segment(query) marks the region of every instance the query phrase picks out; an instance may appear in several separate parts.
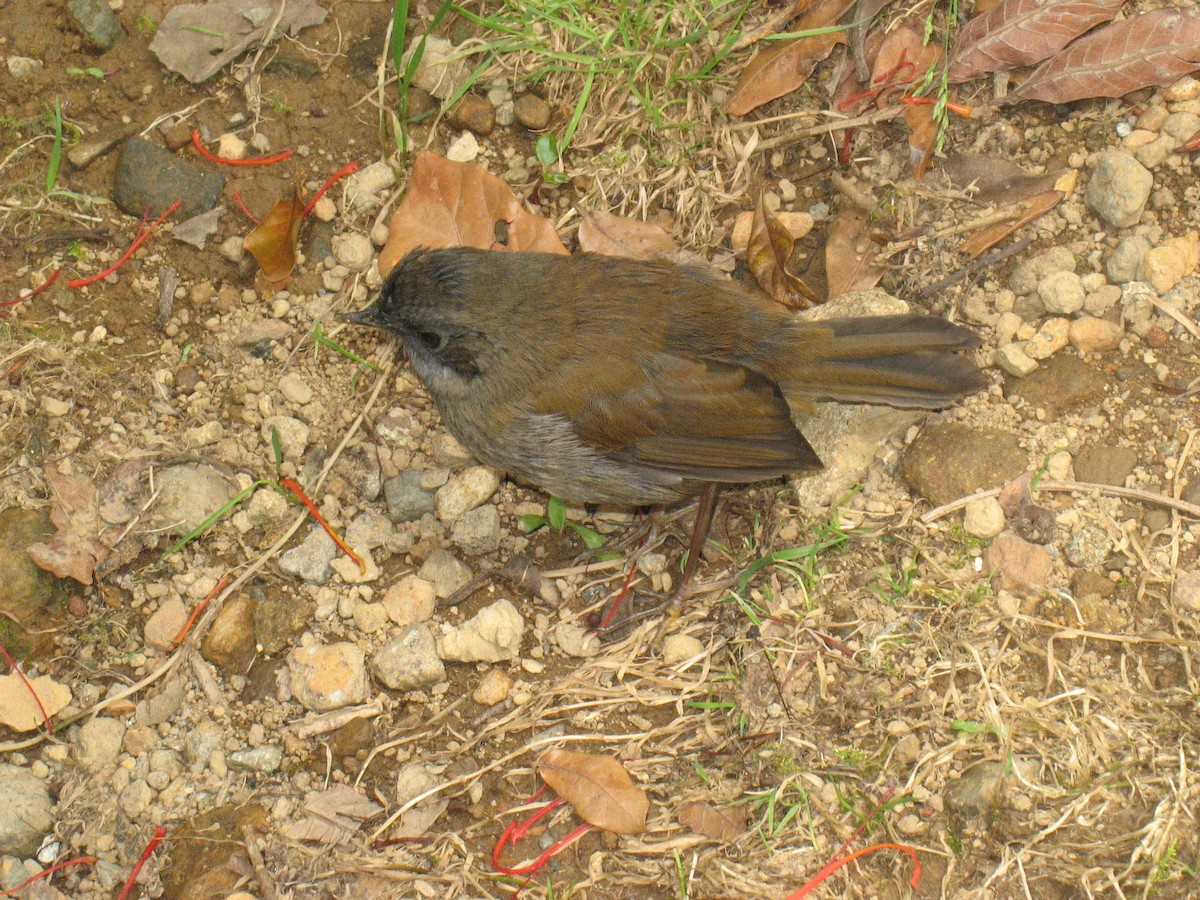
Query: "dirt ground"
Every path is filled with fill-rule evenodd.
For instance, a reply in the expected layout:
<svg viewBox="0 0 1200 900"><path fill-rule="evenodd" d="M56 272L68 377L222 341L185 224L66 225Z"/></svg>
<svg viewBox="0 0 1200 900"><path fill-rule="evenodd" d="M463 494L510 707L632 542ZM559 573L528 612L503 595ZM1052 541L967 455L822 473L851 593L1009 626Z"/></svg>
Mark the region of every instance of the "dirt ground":
<svg viewBox="0 0 1200 900"><path fill-rule="evenodd" d="M915 306L967 322L982 334L987 390L882 442L859 485L846 484L842 510L804 503L785 481L725 492L704 582L722 583L689 606L671 660L654 639L654 620L618 640L586 643L587 628L626 581L628 551L589 567L571 528L525 533L522 517L546 512L546 495L503 479L478 505L498 510L499 541L480 553L462 549L473 537L446 515L398 521L382 483L420 472L432 498L472 468L448 439L427 394L381 336L345 327L334 315L361 308L378 284L378 270L346 267L333 249L347 235L371 237L403 192L412 158L397 153L389 111L399 103L396 85L378 87L391 6L380 1L329 4L329 19L269 48L240 84L228 68L200 85L166 71L148 46L173 1L112 3L127 34L108 51L89 47L62 2L0 2L0 48L43 65L21 77L0 77L0 303L63 273L49 289L0 311L0 511L60 509L67 475L100 491L90 538L106 537L93 583L42 581L38 608L0 607L0 638L30 677L43 675L71 690L54 736L0 727L0 763L32 773L53 803L44 849L5 850L0 888L12 888L46 865L92 855L19 896L113 897L159 825L166 837L146 864L133 897L788 897L847 842L852 850L875 843L910 847L921 862L919 887L903 849L879 849L831 875L816 897L1190 897L1200 893L1200 566L1197 565L1197 402L1186 390L1200 374L1196 261L1136 312L1127 289L1108 267L1122 239L1140 235L1152 249L1179 237L1193 244L1200 221L1195 154L1173 154L1156 167L1148 207L1133 226L1104 222L1084 200L1101 152L1121 148L1139 108L1196 111L1158 90L1142 90L1129 102L1012 105L982 121L954 119L947 149L1001 152L1033 172L1062 169L1079 177L1069 196L1031 226L1020 252L916 299L962 265L954 237L927 236L959 218L963 192L912 181L906 135L897 122L859 130L850 166L838 168L835 141L813 136L750 146L710 98L727 95L746 54L732 56L679 100L688 130L655 121L604 81L596 81L561 185L539 180L538 135L517 121L478 137L481 162L573 242L577 208L609 210L657 222L704 258L728 261L735 216L772 192L786 210L846 203L830 174L840 171L922 237L892 259L880 286ZM266 167L205 164L189 146L174 151L225 176L224 213L202 249L155 231L116 275L78 290L65 284L115 263L139 229L112 204L120 144L83 167L64 161L47 191L56 102L64 124L64 149L104 134L170 139L199 129L212 149L227 131L291 159ZM544 592L501 580L425 614L434 635L508 598L524 618L516 654L496 660L445 661L443 676L408 691L384 686L374 658L401 629L397 587L442 549L479 574L524 553L542 574ZM493 867L493 850L507 825L528 815L537 755L553 747L615 756L651 800L644 834L592 830L527 879ZM1020 266L1065 247L1092 292L1122 285L1121 299L1097 316L1117 325L1119 342L1095 353L1067 345L1024 378L998 364L1007 311L1035 337L1056 316L1013 285ZM283 292L265 286L251 258L223 251L299 181L309 194L346 163L393 166L383 206L349 204L339 183L331 221L305 223L303 257ZM169 555L181 533L163 522L157 477L196 464L256 493L221 523ZM324 540L300 506L262 486L280 477L299 480L337 533L356 525L372 548L370 577L336 565L317 578L282 560L299 545ZM502 103L525 91L550 103L550 132L571 119L582 83L575 72L525 82L532 63L519 57L487 70L473 94ZM299 688L297 652L336 646L366 681L351 713L329 700L329 684ZM634 571L636 588L663 588L678 570L690 512L661 527ZM965 523L959 499L976 489L1017 482L1001 499L1011 542ZM561 809L503 853L508 866L531 859L579 824ZM464 130L432 116L409 131L413 148L445 153ZM604 533L611 546L633 527L633 515L568 508L567 519ZM200 611L184 646L154 641L168 608ZM992 482L937 496L1002 456L1017 467ZM303 814L336 786L353 787L361 804ZM102 504L115 492L135 510L112 532ZM781 115L825 102L802 92L763 109ZM983 437L978 458L945 463L960 439ZM721 824L702 827L681 813L690 800ZM302 835L296 822L336 819L331 831ZM270 425L284 418L280 465L274 464ZM441 28L457 41L475 31L452 16ZM1083 476L1115 466L1120 483ZM788 134L787 122L762 127L769 139ZM585 648L566 649L565 623Z"/></svg>

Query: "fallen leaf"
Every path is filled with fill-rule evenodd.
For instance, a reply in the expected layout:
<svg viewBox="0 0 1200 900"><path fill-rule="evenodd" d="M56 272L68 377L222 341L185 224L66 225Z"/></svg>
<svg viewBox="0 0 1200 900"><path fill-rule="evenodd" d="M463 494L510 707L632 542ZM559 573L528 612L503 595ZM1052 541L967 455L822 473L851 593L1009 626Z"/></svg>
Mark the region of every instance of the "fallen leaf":
<svg viewBox="0 0 1200 900"><path fill-rule="evenodd" d="M983 228L965 238L955 250L965 253L970 259L974 259L1020 228L1053 209L1066 195L1062 191L1051 190L1035 196L1021 203L1018 212L1012 220L997 223Z"/></svg>
<svg viewBox="0 0 1200 900"><path fill-rule="evenodd" d="M760 288L775 300L793 308L806 308L819 301L799 278L786 270L797 239L777 217L766 208L763 197L761 196L756 210L746 251L747 266Z"/></svg>
<svg viewBox="0 0 1200 900"><path fill-rule="evenodd" d="M58 531L44 542L30 545L27 552L35 564L59 577L70 577L85 585L92 584L95 567L110 554L110 547L99 539L103 529L98 510L98 493L95 484L86 477L61 473L54 462L48 460L44 465L45 477L55 498L50 517Z"/></svg>
<svg viewBox="0 0 1200 900"><path fill-rule="evenodd" d="M528 212L506 183L476 164L453 162L428 151L423 151L416 156L405 196L390 219L388 240L379 255L379 272L385 276L401 258L413 249L464 246L515 251L536 251L566 254L566 250L549 220Z"/></svg>
<svg viewBox="0 0 1200 900"><path fill-rule="evenodd" d="M650 799L634 784L617 758L555 749L546 751L537 760L536 769L546 783L568 803L583 820L599 828L619 834L632 834L645 832Z"/></svg>
<svg viewBox="0 0 1200 900"><path fill-rule="evenodd" d="M224 212L224 206L217 206L212 209L173 226L172 233L174 238L203 250L208 238L219 232L219 221Z"/></svg>
<svg viewBox="0 0 1200 900"><path fill-rule="evenodd" d="M656 224L613 214L606 211L581 211L582 221L578 231L578 239L581 251L645 260L674 258L680 249L677 243L666 231Z"/></svg>
<svg viewBox="0 0 1200 900"><path fill-rule="evenodd" d="M302 188L298 184L291 196L282 197L243 240L244 249L254 256L265 279L274 285L286 280L295 269L297 241L300 227L304 217L305 201L302 195Z"/></svg>
<svg viewBox="0 0 1200 900"><path fill-rule="evenodd" d="M284 837L290 840L306 840L329 844L339 844L348 840L364 821L373 817L382 811L382 807L347 785L335 785L308 800L301 812L302 818L288 825L283 831Z"/></svg>
<svg viewBox="0 0 1200 900"><path fill-rule="evenodd" d="M1111 21L1125 0L1069 0L1065 2L1047 2L1043 0L1006 0L986 12L976 9L976 13L959 32L948 73L949 81L958 83L993 73L1037 64L1055 55L1072 41L1099 25Z"/></svg>
<svg viewBox="0 0 1200 900"><path fill-rule="evenodd" d="M743 71L722 109L728 115L742 116L769 101L785 95L799 87L806 81L816 64L827 57L838 44L847 42L844 30L774 43L773 47L758 51ZM855 0L824 0L820 4L809 10L791 30L800 31L823 28L834 25Z"/></svg>
<svg viewBox="0 0 1200 900"><path fill-rule="evenodd" d="M677 812L677 818L680 823L694 832L721 841L731 843L737 840L745 829L747 818L747 811L745 806L718 808L704 801L689 801L680 805Z"/></svg>
<svg viewBox="0 0 1200 900"><path fill-rule="evenodd" d="M47 676L41 676L30 679L28 685L18 674L0 675L0 724L18 732L27 732L43 727L47 717L52 717L68 705L72 698L70 689Z"/></svg>
<svg viewBox="0 0 1200 900"><path fill-rule="evenodd" d="M872 69L871 88L906 85L924 77L925 73L941 59L943 49L936 41L924 42L923 19L921 25L909 22L890 30L884 37L879 46Z"/></svg>
<svg viewBox="0 0 1200 900"><path fill-rule="evenodd" d="M866 290L875 287L887 269L874 263L880 247L869 237L867 216L855 207L846 206L839 212L830 227L825 248L825 266L828 285L828 301L851 291Z"/></svg>
<svg viewBox="0 0 1200 900"><path fill-rule="evenodd" d="M949 155L940 165L940 171L950 186L961 191L974 190L973 199L986 204L1023 200L1053 188L1063 169L1059 168L1039 174L1029 173L1017 163L1009 158L994 155L962 153Z"/></svg>
<svg viewBox="0 0 1200 900"><path fill-rule="evenodd" d="M738 213L730 237L730 247L739 256L744 256L747 250L756 215L755 211L746 210ZM815 224L811 214L800 211L779 211L773 215L787 230L792 237L798 241L810 232Z"/></svg>
<svg viewBox="0 0 1200 900"><path fill-rule="evenodd" d="M909 130L910 166L914 179L918 182L923 181L928 164L936 149L938 129L932 104L910 103L904 107L904 118Z"/></svg>
<svg viewBox="0 0 1200 900"><path fill-rule="evenodd" d="M1043 64L1009 95L1009 101L1038 100L1051 103L1064 103L1095 97L1120 97L1144 87L1168 84L1200 68L1200 11L1193 9L1185 11L1171 8L1152 11L1104 26L1083 37Z"/></svg>
<svg viewBox="0 0 1200 900"><path fill-rule="evenodd" d="M389 838L415 838L426 834L439 817L445 812L449 805L449 801L431 798L406 811L403 815L400 822L394 825L389 833Z"/></svg>
<svg viewBox="0 0 1200 900"><path fill-rule="evenodd" d="M269 31L277 39L285 35L295 36L304 28L324 22L329 13L313 0L289 0L279 12L279 20L275 21L275 10L258 0L211 0L201 4L183 4L174 7L163 17L149 46L165 67L182 75L192 83L201 83L268 36ZM268 11L265 17L260 14L264 8Z"/></svg>

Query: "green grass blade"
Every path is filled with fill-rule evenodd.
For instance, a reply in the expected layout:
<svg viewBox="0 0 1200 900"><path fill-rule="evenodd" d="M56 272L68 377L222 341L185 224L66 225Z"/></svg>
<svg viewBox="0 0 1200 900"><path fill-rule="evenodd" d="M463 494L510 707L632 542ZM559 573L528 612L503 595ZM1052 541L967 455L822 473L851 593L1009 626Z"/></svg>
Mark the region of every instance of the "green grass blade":
<svg viewBox="0 0 1200 900"><path fill-rule="evenodd" d="M45 188L49 193L54 187L58 177L61 165L63 134L63 121L60 101L57 97L55 101L53 122L54 126L54 140L48 169L46 175Z"/></svg>

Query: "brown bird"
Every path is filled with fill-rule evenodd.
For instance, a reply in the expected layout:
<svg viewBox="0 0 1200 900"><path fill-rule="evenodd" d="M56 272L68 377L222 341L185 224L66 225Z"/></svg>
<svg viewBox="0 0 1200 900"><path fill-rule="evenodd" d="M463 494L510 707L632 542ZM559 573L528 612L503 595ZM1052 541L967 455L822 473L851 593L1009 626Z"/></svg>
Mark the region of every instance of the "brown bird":
<svg viewBox="0 0 1200 900"><path fill-rule="evenodd" d="M941 318L913 314L807 321L782 306L704 268L603 256L498 252L461 247L410 252L390 273L375 304L345 319L397 334L451 433L481 461L563 499L621 506L669 504L703 494L679 596L691 580L710 522L718 484L753 482L821 468L821 461L793 421L793 412L814 399L938 410L983 387L985 380L972 361L954 353L979 346L976 334Z"/></svg>

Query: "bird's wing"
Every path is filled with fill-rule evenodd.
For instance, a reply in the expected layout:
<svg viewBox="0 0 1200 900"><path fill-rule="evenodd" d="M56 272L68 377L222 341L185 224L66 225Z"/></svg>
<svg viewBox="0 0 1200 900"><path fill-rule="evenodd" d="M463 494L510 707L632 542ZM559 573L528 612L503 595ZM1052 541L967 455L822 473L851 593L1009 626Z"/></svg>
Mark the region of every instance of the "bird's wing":
<svg viewBox="0 0 1200 900"><path fill-rule="evenodd" d="M597 365L593 357L589 371L574 372L569 365L558 371L540 390L537 413L556 413L567 418L580 440L615 460L703 480L744 483L822 467L818 456L793 423L787 403L774 385L763 376L728 361L690 358L659 352L636 362L625 360L609 366Z"/></svg>

